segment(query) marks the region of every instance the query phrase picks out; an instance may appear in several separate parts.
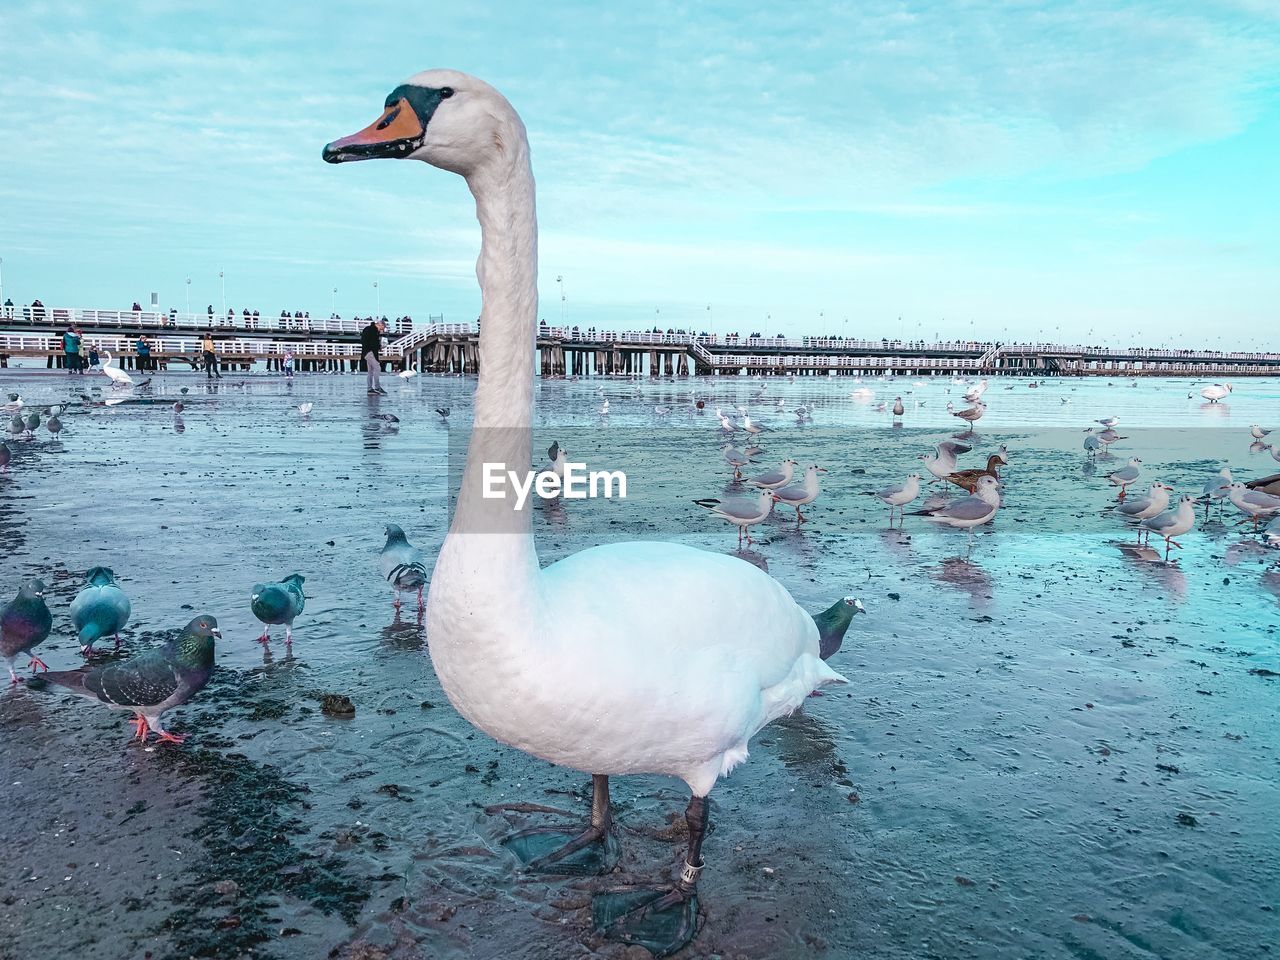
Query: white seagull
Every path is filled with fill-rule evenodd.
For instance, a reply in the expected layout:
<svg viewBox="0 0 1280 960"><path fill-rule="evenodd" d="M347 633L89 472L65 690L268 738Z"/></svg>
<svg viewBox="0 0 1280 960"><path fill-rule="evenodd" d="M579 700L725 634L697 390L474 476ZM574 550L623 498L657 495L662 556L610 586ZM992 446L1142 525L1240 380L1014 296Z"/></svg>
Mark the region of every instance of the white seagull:
<svg viewBox="0 0 1280 960"><path fill-rule="evenodd" d="M754 498L735 498L723 501L712 499L696 500L695 504L710 510L712 515L725 520L738 528L738 544L741 549L744 536L748 545L755 543L749 532L750 527L762 522L771 514L776 498L771 490L763 490Z"/></svg>
<svg viewBox="0 0 1280 960"><path fill-rule="evenodd" d="M1160 514L1142 522L1142 527L1163 537L1166 542L1165 561L1168 561L1170 549L1174 547L1181 549L1181 545L1174 538L1189 531L1195 524L1194 497L1185 493L1181 498L1178 508Z"/></svg>

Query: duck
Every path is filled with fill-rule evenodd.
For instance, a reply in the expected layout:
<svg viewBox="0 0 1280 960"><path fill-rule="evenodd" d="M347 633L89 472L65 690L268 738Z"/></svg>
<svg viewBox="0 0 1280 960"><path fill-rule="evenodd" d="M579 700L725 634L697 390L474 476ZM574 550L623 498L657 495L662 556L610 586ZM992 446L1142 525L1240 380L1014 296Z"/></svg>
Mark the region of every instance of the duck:
<svg viewBox="0 0 1280 960"><path fill-rule="evenodd" d="M989 476L999 480L998 468L1008 464L1007 456L1003 449L990 455L986 467L981 469L977 468L952 472L944 478L947 482L963 489L970 493L975 493L979 479L984 476Z"/></svg>
<svg viewBox="0 0 1280 960"><path fill-rule="evenodd" d="M528 509L516 510L516 493L507 485L502 498L485 497L486 463L530 463L538 293L535 187L524 124L504 96L478 78L452 70L428 70L393 89L374 123L323 148L327 163L397 157L416 159L464 177L473 196L482 239L477 274L482 290L479 365L469 446L453 517L431 573L426 613L428 648L440 686L460 715L491 738L548 762L592 775L591 821L580 832L526 831L507 839L506 848L531 870L576 872L582 857L593 858L593 872L607 872L611 830L609 778L637 773L680 778L689 788L687 846L677 880L641 891L599 890L592 900L603 936L625 942L646 941L661 956L691 942L697 927L697 891L710 815L708 796L718 780L747 759L750 738L772 720L797 710L822 685L849 682L819 656L826 636L844 633L853 617L853 598L843 598L815 617L800 606L782 584L743 558L658 540L593 546L541 567ZM678 630L669 617L674 608L682 611Z"/></svg>

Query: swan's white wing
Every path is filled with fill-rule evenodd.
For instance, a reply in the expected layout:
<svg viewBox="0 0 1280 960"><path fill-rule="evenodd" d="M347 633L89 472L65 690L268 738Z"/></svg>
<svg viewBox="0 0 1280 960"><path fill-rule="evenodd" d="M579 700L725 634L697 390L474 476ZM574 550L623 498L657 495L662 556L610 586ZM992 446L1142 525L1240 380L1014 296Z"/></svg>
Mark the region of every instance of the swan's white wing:
<svg viewBox="0 0 1280 960"><path fill-rule="evenodd" d="M797 708L815 687L843 679L818 658L819 638L815 622L776 580L742 559L671 543L647 542L606 545L582 551L543 570L541 579L549 631L542 641L551 646L572 647L576 656L563 649L547 662L577 664L575 669L545 680L556 687L557 729L566 732L554 761L597 773L655 772L683 777L695 790L709 790L716 778L746 757L746 741L766 723Z"/></svg>

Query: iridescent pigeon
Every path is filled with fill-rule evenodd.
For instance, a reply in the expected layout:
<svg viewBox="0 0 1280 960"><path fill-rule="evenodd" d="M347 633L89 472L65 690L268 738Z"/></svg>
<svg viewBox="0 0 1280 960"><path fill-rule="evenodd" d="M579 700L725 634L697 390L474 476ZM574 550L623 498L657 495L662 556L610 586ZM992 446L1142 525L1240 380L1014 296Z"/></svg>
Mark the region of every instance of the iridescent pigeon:
<svg viewBox="0 0 1280 960"><path fill-rule="evenodd" d="M395 587L396 593L393 606L398 610L401 605L400 594L402 590L417 590L419 611L425 609L423 590L428 578L428 572L422 551L408 543L402 528L390 523L386 528L387 541L380 555L380 571L383 577Z"/></svg>
<svg viewBox="0 0 1280 960"><path fill-rule="evenodd" d="M181 743L186 737L165 731L160 719L166 711L189 701L209 681L214 661L214 640L221 637L215 617L202 615L192 620L178 637L126 661L97 668L46 673L45 679L86 698L96 700L112 709L133 711L136 738L145 742L149 731L155 733L160 741Z"/></svg>
<svg viewBox="0 0 1280 960"><path fill-rule="evenodd" d="M302 589L304 578L301 574L292 574L280 582L268 584L259 583L254 585L251 600L251 609L256 618L264 624L264 633L257 639L264 644L269 642L269 626L273 624L284 624L286 629L286 644L292 644L291 626L294 620L304 609L305 601Z"/></svg>
<svg viewBox="0 0 1280 960"><path fill-rule="evenodd" d="M119 632L128 621L131 611L131 604L124 592L115 582L113 571L105 567L95 567L86 572L86 584L71 602L71 616L81 644L81 653L87 656L92 655L94 642L106 636L113 636L119 649Z"/></svg>
<svg viewBox="0 0 1280 960"><path fill-rule="evenodd" d="M0 610L0 654L6 659L12 684L21 682L14 668L14 662L19 654L25 654L30 658L29 665L33 673L38 669L48 670L47 665L32 652L33 648L45 640L50 633L52 622L51 614L44 600L45 587L42 581L34 580L23 585L15 598Z"/></svg>

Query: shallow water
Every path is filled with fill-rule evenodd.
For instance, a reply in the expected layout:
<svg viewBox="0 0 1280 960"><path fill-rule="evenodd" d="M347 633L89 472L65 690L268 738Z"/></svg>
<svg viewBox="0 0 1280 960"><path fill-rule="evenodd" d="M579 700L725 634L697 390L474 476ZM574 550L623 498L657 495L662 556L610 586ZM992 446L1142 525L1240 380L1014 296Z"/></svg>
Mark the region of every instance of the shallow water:
<svg viewBox="0 0 1280 960"><path fill-rule="evenodd" d="M945 379L768 381L764 397L817 405L812 426L753 399L763 383L745 378L654 383L613 380L539 383L535 451L559 439L576 459L628 470L629 498L539 505L534 522L543 563L607 540L662 537L731 553L737 538L691 500L737 492L719 455L713 407L744 403L763 422L761 467L789 455L831 470L803 528L775 513L749 553L814 611L849 593L867 604L832 664L852 680L757 735L750 761L718 785L700 893L704 927L684 957L1265 957L1277 950L1279 569L1230 512L1186 535L1175 565L1145 559L1107 510L1116 495L1104 477L1133 454L1144 459L1144 483L1158 477L1193 492L1225 460L1243 478L1280 471L1267 453L1249 453L1249 423L1280 426L1280 382L1243 380L1226 404L1204 406L1186 381L993 381L968 467L1004 442L1011 451L1003 510L966 557L965 537L907 517L904 530L887 530L885 508L863 493L922 466L913 458L961 426L944 409L963 389ZM555 818L484 810L523 800L586 815L589 780L499 746L456 716L436 682L411 601L397 618L376 568L384 524L396 521L431 557L447 526L450 452L466 434L471 380L388 378L389 397L369 400L358 376L226 379L214 390L196 375L157 377L145 402L71 409L60 439L23 443L0 487L5 596L33 575L48 583L55 633L39 651L54 670L80 662L67 608L88 566L110 565L134 603L124 645L135 652L208 611L223 628L214 683L166 721L189 742L147 750L129 743L124 716L56 691L19 688L0 694L0 773L9 812L1 829L0 956L420 957L628 957L589 932L590 882L521 876L498 842L509 829ZM683 852L684 785L659 777L613 781L624 876L644 880L669 876ZM247 601L252 583L304 573L308 599L291 655L278 640L264 653ZM69 392L61 375L0 372L0 389L45 404ZM1110 413L1122 419L1115 459L1088 462L1080 428ZM351 720L323 715L319 697L346 693L357 707ZM908 405L901 428L874 404L901 395ZM169 406L185 385L187 409L178 421ZM709 401L701 415L687 409L691 390ZM849 398L858 385L876 391L871 403ZM454 409L448 427L432 411L443 403ZM601 387L611 415L596 416Z"/></svg>

